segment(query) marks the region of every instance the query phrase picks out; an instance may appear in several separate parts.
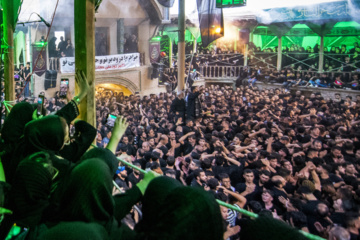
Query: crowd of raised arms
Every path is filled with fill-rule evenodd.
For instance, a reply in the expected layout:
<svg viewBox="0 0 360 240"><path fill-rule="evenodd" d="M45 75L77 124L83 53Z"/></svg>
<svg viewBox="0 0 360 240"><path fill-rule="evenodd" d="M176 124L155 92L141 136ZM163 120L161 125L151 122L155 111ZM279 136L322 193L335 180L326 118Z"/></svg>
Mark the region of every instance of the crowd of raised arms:
<svg viewBox="0 0 360 240"><path fill-rule="evenodd" d="M299 91L292 95L283 89L259 90L255 87L240 86L236 89L214 85L207 88L194 86L185 93L163 93L144 96L132 95L128 96L105 89L97 89L96 100L96 129L84 121L73 121L79 113L78 102L86 96L88 87L84 75L77 73L77 80L82 90L73 100L63 101L56 97L47 106L47 116L37 117L31 104L25 102L15 105L5 120L1 134L2 139L3 187L2 212L13 211L6 216L0 226L2 237L7 234L13 224L27 229L21 233L28 239L69 239L69 234L76 239L288 239L306 239L302 234L286 235L294 232L277 230L271 223L280 221L290 229L302 230L330 239L358 239L360 224L360 183L359 179L360 161L360 94L354 100L350 95L343 99L336 93L332 99L325 99L317 91L307 98ZM254 220L235 211L218 205L215 198L257 214L270 221L259 221L254 225ZM149 172L144 175L139 171L122 165L117 158L123 159ZM97 146L87 152L95 138Z"/></svg>
<svg viewBox="0 0 360 240"><path fill-rule="evenodd" d="M111 136L111 128L106 124L107 114L122 115L128 119L129 126L117 148L118 155L136 163L144 169L150 169L162 174L175 178L183 184L199 187L211 192L218 198L256 212L269 211L274 217L287 221L291 218L296 218L296 227L320 235L326 233L326 228L335 224L346 228L354 238L359 233L349 226L358 222L358 214L349 215L348 212L358 212L358 179L357 170L360 166L359 122L360 94L355 100L349 96L343 100L338 93L332 100L322 98L320 93L314 93L307 99L298 92L294 96L286 93L281 89L260 91L255 88L241 87L234 90L228 87L213 86L209 88L194 88L187 96L164 93L141 97L133 95L128 97L119 94L113 95L110 91L99 92L97 98L97 146L102 147L107 145ZM133 185L140 179L142 175L130 174L125 170L118 175L117 181L126 188ZM241 218L236 220L238 216L229 210L227 220L231 227L241 224Z"/></svg>

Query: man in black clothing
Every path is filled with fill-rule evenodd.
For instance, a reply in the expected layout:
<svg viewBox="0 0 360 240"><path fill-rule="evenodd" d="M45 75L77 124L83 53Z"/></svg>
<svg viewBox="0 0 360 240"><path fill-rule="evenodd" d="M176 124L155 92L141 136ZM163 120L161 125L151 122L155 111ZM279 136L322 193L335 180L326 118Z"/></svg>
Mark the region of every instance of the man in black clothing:
<svg viewBox="0 0 360 240"><path fill-rule="evenodd" d="M191 183L191 186L194 187L199 187L204 188L205 184L207 180L207 178L204 171L199 169L195 169L197 170L194 170L193 175L194 173L194 178Z"/></svg>
<svg viewBox="0 0 360 240"><path fill-rule="evenodd" d="M360 222L358 213L348 213L345 220L346 222L346 227L351 236L350 240L357 240L359 235L359 232Z"/></svg>
<svg viewBox="0 0 360 240"><path fill-rule="evenodd" d="M175 158L180 156L181 152L180 145L179 141L176 139L176 135L175 131L170 131L168 137L169 139L167 144L166 145L166 146L169 151L172 147L172 143L175 143L174 156Z"/></svg>
<svg viewBox="0 0 360 240"><path fill-rule="evenodd" d="M160 138L159 144L157 145L157 149L161 150L163 153L163 159L166 160L167 155L165 154L167 154L169 149L165 146L168 144L169 140L168 136L164 134L162 134Z"/></svg>
<svg viewBox="0 0 360 240"><path fill-rule="evenodd" d="M175 114L175 123L177 122L179 118L182 118L182 123L185 123L185 116L186 106L184 98L184 94L183 92L179 92L177 96L172 102L171 106L170 111Z"/></svg>
<svg viewBox="0 0 360 240"><path fill-rule="evenodd" d="M174 173L176 179L179 180L180 180L181 172L175 168L175 158L172 156L168 156L166 160L166 165L167 163L166 167L162 168L162 171L165 173L169 172L169 174L173 174Z"/></svg>
<svg viewBox="0 0 360 240"><path fill-rule="evenodd" d="M122 189L125 190L129 189L129 187L128 182L126 178L128 177L127 173L127 169L126 171L125 167L119 167L117 171L116 172L117 176L115 180L116 184Z"/></svg>
<svg viewBox="0 0 360 240"><path fill-rule="evenodd" d="M122 147L126 149L126 153L129 155L134 156L136 156L136 151L135 147L131 144L130 145L128 136L124 135L126 136L123 136L122 141L118 146L117 151L120 151L121 146Z"/></svg>
<svg viewBox="0 0 360 240"><path fill-rule="evenodd" d="M191 88L192 90L192 92L190 92L187 98L187 119L194 119L198 116L200 116L200 103L198 99L199 94L200 96L199 88L196 86Z"/></svg>
<svg viewBox="0 0 360 240"><path fill-rule="evenodd" d="M30 66L30 62L28 62L27 61L26 66L23 71L23 79L25 79L24 84L25 87L24 92L24 97L29 97L29 90L31 78L32 73L31 72Z"/></svg>
<svg viewBox="0 0 360 240"><path fill-rule="evenodd" d="M60 39L60 43L58 45L59 53L60 57L62 52L63 52L65 53L67 45L67 44L66 40L65 42L63 36L61 36Z"/></svg>
<svg viewBox="0 0 360 240"><path fill-rule="evenodd" d="M129 175L128 179L129 183L129 187L131 188L141 181L143 178L143 174L141 174L138 170L134 169L133 168L133 172ZM141 164L138 162L134 162L134 165L141 168Z"/></svg>

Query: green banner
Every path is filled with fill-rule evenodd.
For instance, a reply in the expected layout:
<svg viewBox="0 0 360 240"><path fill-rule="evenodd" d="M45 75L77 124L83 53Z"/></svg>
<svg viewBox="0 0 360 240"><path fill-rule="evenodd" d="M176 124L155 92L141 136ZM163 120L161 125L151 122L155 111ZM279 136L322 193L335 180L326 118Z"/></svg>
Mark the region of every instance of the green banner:
<svg viewBox="0 0 360 240"><path fill-rule="evenodd" d="M343 27L339 26L340 27L334 27L328 31L327 30L325 36L330 37L335 37L356 36L360 36L360 28L356 26L347 26ZM320 36L316 33L310 28L304 24L301 24L301 28L296 26L291 29L282 36ZM253 34L258 35L277 36L276 32L272 29L267 27L262 26L257 28L253 31Z"/></svg>
<svg viewBox="0 0 360 240"><path fill-rule="evenodd" d="M163 59L163 63L166 65L166 68L170 68L171 67L172 59L172 42L169 36L168 35L164 35L161 37L160 46L160 55Z"/></svg>
<svg viewBox="0 0 360 240"><path fill-rule="evenodd" d="M218 8L222 8L237 7L246 6L246 0L216 0L216 7Z"/></svg>
<svg viewBox="0 0 360 240"><path fill-rule="evenodd" d="M13 0L14 4L13 2L14 6L14 25L15 27L18 19L18 17L19 13L22 2L21 0Z"/></svg>

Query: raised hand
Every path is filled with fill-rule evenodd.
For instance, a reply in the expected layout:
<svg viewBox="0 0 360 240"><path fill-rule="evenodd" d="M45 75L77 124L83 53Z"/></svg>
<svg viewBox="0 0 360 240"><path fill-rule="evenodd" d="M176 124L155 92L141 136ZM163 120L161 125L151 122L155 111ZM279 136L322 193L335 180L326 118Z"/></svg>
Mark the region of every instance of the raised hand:
<svg viewBox="0 0 360 240"><path fill-rule="evenodd" d="M116 136L117 139L121 139L121 138L125 132L129 124L126 118L122 116L118 116L115 121L115 122L112 134Z"/></svg>
<svg viewBox="0 0 360 240"><path fill-rule="evenodd" d="M87 94L90 88L89 84L88 83L87 79L84 72L80 70L77 70L75 76L75 80L80 90L78 97L80 100L81 101Z"/></svg>

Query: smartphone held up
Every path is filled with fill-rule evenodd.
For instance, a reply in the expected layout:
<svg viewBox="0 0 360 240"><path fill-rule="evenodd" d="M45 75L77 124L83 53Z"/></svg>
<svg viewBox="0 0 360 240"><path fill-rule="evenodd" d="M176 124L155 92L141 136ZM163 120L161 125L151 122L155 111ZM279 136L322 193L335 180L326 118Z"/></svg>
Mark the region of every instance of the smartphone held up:
<svg viewBox="0 0 360 240"><path fill-rule="evenodd" d="M68 89L69 89L69 79L67 78L61 78L60 87L60 94L59 94L61 98L66 98Z"/></svg>
<svg viewBox="0 0 360 240"><path fill-rule="evenodd" d="M40 94L38 97L37 104L37 116L43 115L44 103L44 95Z"/></svg>
<svg viewBox="0 0 360 240"><path fill-rule="evenodd" d="M108 125L110 127L114 127L115 121L117 117L117 116L110 114L107 115L106 125Z"/></svg>

